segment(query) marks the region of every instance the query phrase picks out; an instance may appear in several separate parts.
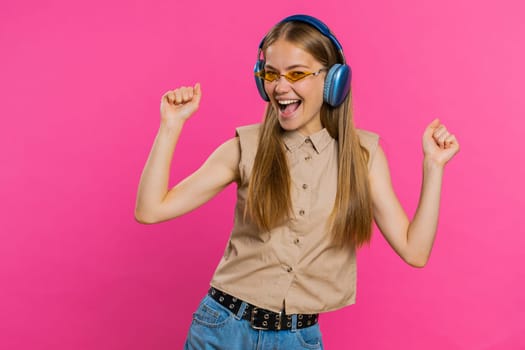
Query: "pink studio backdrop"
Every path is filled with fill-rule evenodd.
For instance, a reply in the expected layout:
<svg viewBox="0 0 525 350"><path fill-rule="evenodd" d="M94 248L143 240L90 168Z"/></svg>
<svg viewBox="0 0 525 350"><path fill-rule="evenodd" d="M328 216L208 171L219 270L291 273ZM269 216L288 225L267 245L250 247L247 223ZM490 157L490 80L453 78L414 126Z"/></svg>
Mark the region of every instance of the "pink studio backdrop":
<svg viewBox="0 0 525 350"><path fill-rule="evenodd" d="M264 106L255 89L251 72L260 39L274 23L290 13L311 13L327 22L341 41L354 72L353 86L357 126L378 132L390 161L395 188L410 215L417 204L421 174L421 130L437 115L457 134L463 149L446 170L439 230L431 260L424 270L410 268L396 256L377 231L371 245L359 252L358 304L321 317L321 325L327 349L525 349L524 197L524 170L521 138L525 127L523 90L525 53L522 2L458 0L428 1L292 1L270 0L257 6L251 1L93 1L80 3L62 0L44 2L27 0L0 4L0 220L0 349L181 349L195 309L222 254L231 228L234 200L233 186L203 207L175 221L151 226L138 225L133 218L135 193L141 171L157 129L159 98L166 89L201 81L204 93L200 111L187 125L176 151L174 182L196 169L215 147L233 135L236 126L260 121Z"/></svg>

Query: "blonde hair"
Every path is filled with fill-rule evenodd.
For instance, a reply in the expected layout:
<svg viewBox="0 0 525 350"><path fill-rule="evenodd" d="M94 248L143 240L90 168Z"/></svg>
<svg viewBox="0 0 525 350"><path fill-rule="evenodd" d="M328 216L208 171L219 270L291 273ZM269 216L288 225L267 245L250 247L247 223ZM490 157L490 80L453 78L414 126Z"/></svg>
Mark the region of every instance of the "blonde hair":
<svg viewBox="0 0 525 350"><path fill-rule="evenodd" d="M332 107L324 102L321 108L321 124L338 143L338 171L337 192L333 209L327 223L331 233L333 242L336 246L354 248L370 241L373 215L370 194L367 163L369 156L368 151L361 145L353 122L351 106L351 92L339 107ZM291 181L284 144L282 138L283 130L280 125L274 108L270 102L267 106L259 138L259 143L248 187L247 214L260 229L268 231L286 221L292 215ZM302 48L327 68L336 63L342 63L343 59L330 40L313 27L303 22L291 21L277 24L264 38L263 51L279 39L284 39Z"/></svg>

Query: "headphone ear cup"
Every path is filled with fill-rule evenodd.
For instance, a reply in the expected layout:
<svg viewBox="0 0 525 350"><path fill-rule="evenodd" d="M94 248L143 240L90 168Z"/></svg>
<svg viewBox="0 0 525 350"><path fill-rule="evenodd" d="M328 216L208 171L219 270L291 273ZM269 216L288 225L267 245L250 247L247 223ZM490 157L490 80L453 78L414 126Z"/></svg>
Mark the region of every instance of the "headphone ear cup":
<svg viewBox="0 0 525 350"><path fill-rule="evenodd" d="M257 88L258 91L260 95L263 99L264 100L268 102L270 100L264 88L264 79L255 75L254 75ZM264 69L264 64L265 64L264 60L258 60L255 65L254 68L254 73L258 73Z"/></svg>
<svg viewBox="0 0 525 350"><path fill-rule="evenodd" d="M350 89L351 75L351 70L349 66L345 64L334 64L329 70L325 79L323 95L324 101L331 106L336 107L340 105L344 100L348 94Z"/></svg>

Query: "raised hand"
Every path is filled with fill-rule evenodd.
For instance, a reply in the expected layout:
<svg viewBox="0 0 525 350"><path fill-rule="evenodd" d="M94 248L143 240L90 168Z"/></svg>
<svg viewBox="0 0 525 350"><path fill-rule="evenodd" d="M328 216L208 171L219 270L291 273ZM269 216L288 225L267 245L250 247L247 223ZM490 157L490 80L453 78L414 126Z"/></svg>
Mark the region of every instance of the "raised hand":
<svg viewBox="0 0 525 350"><path fill-rule="evenodd" d="M198 110L201 97L201 88L199 82L193 87L182 87L166 92L162 97L160 107L161 121L165 122L184 121L186 120Z"/></svg>
<svg viewBox="0 0 525 350"><path fill-rule="evenodd" d="M425 157L426 158L436 163L438 165L443 166L460 150L459 144L455 136L448 131L445 125L440 123L439 119L435 119L426 128L423 135L423 149Z"/></svg>

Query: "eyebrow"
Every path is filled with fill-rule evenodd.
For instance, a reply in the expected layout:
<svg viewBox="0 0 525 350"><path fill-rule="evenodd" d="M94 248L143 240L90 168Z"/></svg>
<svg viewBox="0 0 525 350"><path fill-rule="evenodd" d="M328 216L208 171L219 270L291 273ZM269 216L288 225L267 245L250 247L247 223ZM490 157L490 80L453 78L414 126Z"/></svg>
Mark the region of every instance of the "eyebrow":
<svg viewBox="0 0 525 350"><path fill-rule="evenodd" d="M294 64L296 65L288 66L286 69L287 71L298 68L302 68L311 69L307 66L302 64ZM263 68L268 69L277 70L276 68L270 65L265 65L265 67Z"/></svg>

